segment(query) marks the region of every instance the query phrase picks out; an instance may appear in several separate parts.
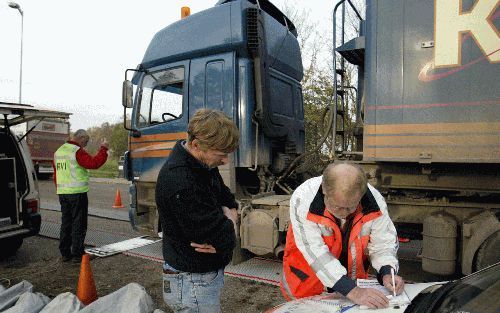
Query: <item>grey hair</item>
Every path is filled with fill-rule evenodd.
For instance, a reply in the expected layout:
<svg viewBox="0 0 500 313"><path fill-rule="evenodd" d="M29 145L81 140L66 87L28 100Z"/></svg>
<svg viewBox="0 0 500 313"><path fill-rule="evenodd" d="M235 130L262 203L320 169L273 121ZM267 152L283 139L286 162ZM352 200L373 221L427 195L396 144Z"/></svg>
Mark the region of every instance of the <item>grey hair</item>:
<svg viewBox="0 0 500 313"><path fill-rule="evenodd" d="M82 129L79 129L74 133L73 138L76 138L89 137L89 136L86 130Z"/></svg>

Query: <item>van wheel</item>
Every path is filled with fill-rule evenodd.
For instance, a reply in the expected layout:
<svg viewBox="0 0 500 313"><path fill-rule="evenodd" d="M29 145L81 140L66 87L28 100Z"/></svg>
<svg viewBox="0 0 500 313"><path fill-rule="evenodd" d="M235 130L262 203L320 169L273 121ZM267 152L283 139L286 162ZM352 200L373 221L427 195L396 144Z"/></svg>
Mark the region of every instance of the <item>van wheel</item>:
<svg viewBox="0 0 500 313"><path fill-rule="evenodd" d="M23 238L9 238L1 240L0 241L0 257L7 257L12 255L16 253L19 248L20 248L23 242Z"/></svg>
<svg viewBox="0 0 500 313"><path fill-rule="evenodd" d="M500 261L500 255L498 252L498 248L500 245L500 231L498 231L488 237L481 245L476 253L474 265L474 271L480 270L494 264Z"/></svg>

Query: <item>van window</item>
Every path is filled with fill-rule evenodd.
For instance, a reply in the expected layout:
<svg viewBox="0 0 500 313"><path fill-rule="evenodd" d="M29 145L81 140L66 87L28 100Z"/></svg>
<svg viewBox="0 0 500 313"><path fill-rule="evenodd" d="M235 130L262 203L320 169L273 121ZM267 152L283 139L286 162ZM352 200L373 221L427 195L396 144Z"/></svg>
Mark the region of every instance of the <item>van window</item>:
<svg viewBox="0 0 500 313"><path fill-rule="evenodd" d="M143 80L141 88L141 97L139 109L137 116L137 123L138 127L146 127L155 124L163 123L172 120L180 118L182 114L183 95L184 83L184 66L177 68L164 70L146 74Z"/></svg>

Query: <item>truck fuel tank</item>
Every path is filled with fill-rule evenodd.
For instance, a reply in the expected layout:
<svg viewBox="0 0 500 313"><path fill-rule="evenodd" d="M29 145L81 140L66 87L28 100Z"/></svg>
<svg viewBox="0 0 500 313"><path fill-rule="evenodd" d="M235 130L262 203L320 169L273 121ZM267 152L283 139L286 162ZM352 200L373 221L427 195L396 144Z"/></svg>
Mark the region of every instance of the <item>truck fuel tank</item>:
<svg viewBox="0 0 500 313"><path fill-rule="evenodd" d="M456 256L457 222L453 216L443 212L439 212L439 213L431 215L424 219L423 226L422 269L426 272L443 275L450 275L455 272Z"/></svg>
<svg viewBox="0 0 500 313"><path fill-rule="evenodd" d="M290 195L269 195L251 200L250 205L244 206L241 212L241 223L240 227L241 247L250 251L258 255L274 254L278 254L283 250L279 248L280 244L280 239L279 232L285 230L284 226L288 220L288 206Z"/></svg>

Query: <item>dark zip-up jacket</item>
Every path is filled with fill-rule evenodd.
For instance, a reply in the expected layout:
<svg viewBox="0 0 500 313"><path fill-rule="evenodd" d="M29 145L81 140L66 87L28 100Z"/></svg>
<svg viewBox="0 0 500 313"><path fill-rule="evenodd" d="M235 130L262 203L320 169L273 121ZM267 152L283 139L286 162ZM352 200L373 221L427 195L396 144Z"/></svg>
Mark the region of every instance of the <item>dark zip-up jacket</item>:
<svg viewBox="0 0 500 313"><path fill-rule="evenodd" d="M229 189L224 183L217 168L210 169L201 163L188 152L182 145L182 141L178 141L174 147L172 152L160 171L157 182L156 191L156 201L163 233L163 255L165 262L179 271L200 273L214 271L224 267L230 262L235 244L234 223L223 214L222 206L233 208L237 207L235 200ZM211 244L216 250L215 254L197 252L190 246L190 242Z"/></svg>

